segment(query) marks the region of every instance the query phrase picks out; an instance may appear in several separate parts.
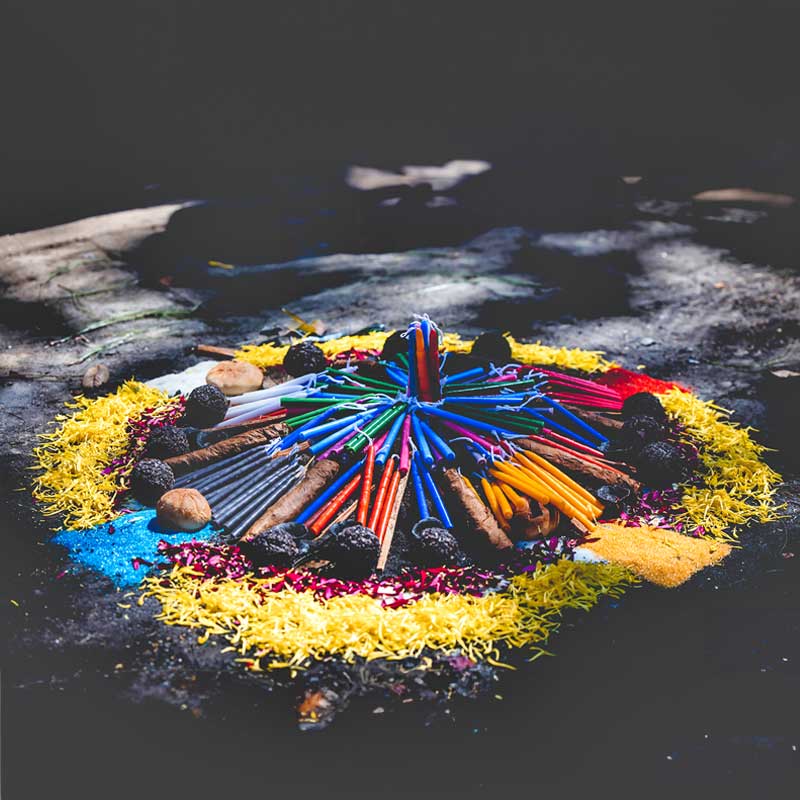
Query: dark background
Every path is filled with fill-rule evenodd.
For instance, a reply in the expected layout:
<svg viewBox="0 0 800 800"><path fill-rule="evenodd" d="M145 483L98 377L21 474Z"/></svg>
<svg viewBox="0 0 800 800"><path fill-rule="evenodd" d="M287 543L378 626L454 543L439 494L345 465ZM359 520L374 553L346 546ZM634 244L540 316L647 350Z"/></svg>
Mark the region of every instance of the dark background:
<svg viewBox="0 0 800 800"><path fill-rule="evenodd" d="M559 201L605 177L624 174L654 175L665 194L729 185L800 192L800 120L796 88L796 19L792 3L631 4L322 2L194 3L173 0L81 3L5 0L0 28L0 74L3 87L0 126L0 233L31 229L97 213L185 197L233 197L284 191L287 185L336 179L346 164L440 163L452 158L486 158L501 176L492 190ZM760 641L777 663L787 653L760 633L764 616L789 632L796 589L787 582L755 591L734 608L705 606L701 617L692 599L623 604L618 615L605 612L585 635L559 640L559 659L510 683L507 704L463 711L458 728L423 728L420 720L348 715L323 739L297 735L287 701L285 719L264 721L244 698L232 698L227 720L202 723L163 705L135 706L115 696L47 686L4 696L4 753L34 785L113 798L149 795L275 792L295 798L329 793L426 796L452 788L464 797L487 790L536 794L537 785L568 787L571 773L581 773L581 792L660 795L673 787L669 757L679 720L698 735L678 753L705 793L715 792L717 775L730 796L738 769L750 777L746 790L787 787L785 764L770 749L792 741L797 728L785 698L795 685L789 680L743 694L735 678L723 686L703 682L721 664L735 672L745 651L755 670L763 653L739 642L714 639L720 624L743 625L743 642ZM675 674L675 682L649 688L648 704L625 692L630 675ZM635 623L645 633L641 648L614 651L615 631ZM575 705L565 710L549 699L548 685L568 681L575 685ZM656 664L654 641L682 640L668 664ZM760 754L739 738L770 733ZM678 692L697 675L696 689L688 697ZM715 739L711 751L702 737L707 729Z"/></svg>
<svg viewBox="0 0 800 800"><path fill-rule="evenodd" d="M38 0L5 0L0 51L3 90L0 227L7 233L105 210L178 197L262 193L283 176L333 176L348 162L376 164L433 163L456 157L485 157L534 193L595 176L644 173L704 186L721 180L759 183L765 188L791 190L800 184L797 143L800 123L796 98L796 17L793 3L527 3L190 2L186 0L64 3Z"/></svg>

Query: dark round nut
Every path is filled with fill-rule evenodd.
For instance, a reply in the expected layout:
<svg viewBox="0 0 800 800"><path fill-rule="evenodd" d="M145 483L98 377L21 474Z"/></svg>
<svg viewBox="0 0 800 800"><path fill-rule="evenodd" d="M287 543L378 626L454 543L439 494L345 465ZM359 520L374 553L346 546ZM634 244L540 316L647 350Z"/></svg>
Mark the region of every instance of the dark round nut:
<svg viewBox="0 0 800 800"><path fill-rule="evenodd" d="M635 455L647 444L665 439L666 433L666 428L663 422L651 417L642 415L632 417L625 421L616 438L615 444L621 450Z"/></svg>
<svg viewBox="0 0 800 800"><path fill-rule="evenodd" d="M289 531L280 526L276 526L261 533L248 540L241 543L242 550L256 566L274 566L283 568L290 566L300 553L300 549L294 537Z"/></svg>
<svg viewBox="0 0 800 800"><path fill-rule="evenodd" d="M172 489L174 482L174 474L168 465L157 459L148 458L139 461L131 472L130 481L131 490L135 498L144 505L154 506L164 493Z"/></svg>
<svg viewBox="0 0 800 800"><path fill-rule="evenodd" d="M470 351L472 356L487 360L497 365L509 363L512 359L511 354L511 347L508 341L501 333L495 332L485 332L478 336L474 342Z"/></svg>
<svg viewBox="0 0 800 800"><path fill-rule="evenodd" d="M285 370L293 377L297 377L314 372L319 372L325 369L327 365L327 360L324 353L318 346L311 342L302 342L289 348L284 358L283 365Z"/></svg>
<svg viewBox="0 0 800 800"><path fill-rule="evenodd" d="M631 489L625 486L606 484L599 487L595 492L595 496L603 503L604 507L603 518L611 518L618 517L620 513L624 508L625 502L631 497Z"/></svg>
<svg viewBox="0 0 800 800"><path fill-rule="evenodd" d="M637 468L637 479L647 487L663 488L682 481L688 476L689 468L683 452L675 445L665 440L648 444L644 446L636 459L635 464Z"/></svg>
<svg viewBox="0 0 800 800"><path fill-rule="evenodd" d="M174 426L166 426L152 431L148 439L144 454L147 458L164 459L182 455L189 452L191 448L185 431Z"/></svg>
<svg viewBox="0 0 800 800"><path fill-rule="evenodd" d="M186 401L184 421L187 425L198 428L205 428L213 426L221 422L224 418L230 403L221 390L211 385L205 385L196 388L190 393Z"/></svg>
<svg viewBox="0 0 800 800"><path fill-rule="evenodd" d="M344 522L335 525L311 543L308 550L308 555L332 562L332 572L338 577L353 579L361 579L369 576L376 566L380 550L380 541L373 531L363 525Z"/></svg>
<svg viewBox="0 0 800 800"><path fill-rule="evenodd" d="M384 343L381 355L382 360L389 361L395 360L400 354L408 353L408 340L403 336L401 331L395 331L388 337Z"/></svg>
<svg viewBox="0 0 800 800"><path fill-rule="evenodd" d="M423 567L433 567L454 565L458 561L461 553L458 542L451 532L443 527L439 520L427 519L417 523L412 530L411 543L412 556L416 564Z"/></svg>
<svg viewBox="0 0 800 800"><path fill-rule="evenodd" d="M628 418L636 416L648 416L661 421L666 421L667 417L666 413L660 401L655 395L645 392L640 392L627 397L623 403L622 413L624 417Z"/></svg>

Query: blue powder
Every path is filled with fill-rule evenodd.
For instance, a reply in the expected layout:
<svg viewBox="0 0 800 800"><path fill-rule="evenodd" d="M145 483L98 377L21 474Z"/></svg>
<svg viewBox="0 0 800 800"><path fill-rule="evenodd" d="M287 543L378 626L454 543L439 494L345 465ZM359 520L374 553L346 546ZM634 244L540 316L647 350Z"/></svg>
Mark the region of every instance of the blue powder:
<svg viewBox="0 0 800 800"><path fill-rule="evenodd" d="M109 578L119 587L136 585L149 573L154 570L154 565L165 561L164 557L158 553L157 545L161 539L176 544L197 540L209 540L216 534L211 524L194 533L176 532L165 529L157 523L155 509L146 509L124 515L108 523L82 530L62 530L51 541L66 548L72 560ZM149 563L140 563L138 569L134 568L133 558Z"/></svg>

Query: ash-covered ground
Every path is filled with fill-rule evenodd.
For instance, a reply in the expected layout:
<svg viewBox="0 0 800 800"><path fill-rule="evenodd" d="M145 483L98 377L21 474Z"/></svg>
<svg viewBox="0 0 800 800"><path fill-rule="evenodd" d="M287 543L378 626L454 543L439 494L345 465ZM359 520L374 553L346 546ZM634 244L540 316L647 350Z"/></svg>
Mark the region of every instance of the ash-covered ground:
<svg viewBox="0 0 800 800"><path fill-rule="evenodd" d="M2 489L6 512L2 613L7 631L3 670L4 787L12 800L79 786L85 797L184 794L204 797L255 790L309 794L338 788L351 794L455 792L464 795L531 787L530 791L630 785L643 778L660 789L782 786L800 767L800 595L797 404L800 399L800 279L792 260L800 240L800 211L768 202L701 202L644 181L632 185L614 180L576 212L505 219L477 212L468 195L443 204L411 193L396 205L339 198L321 210L293 212L298 232L275 241L285 221L272 205L250 205L246 225L241 206L163 206L121 213L0 239L2 379L0 427L6 447ZM418 674L411 665L323 666L296 677L246 674L215 643L199 646L193 633L155 623L152 604L132 605L97 575L66 573L63 551L47 544L54 521L39 517L26 490L35 439L79 386L86 367L103 362L112 372L108 388L128 377L148 378L193 364L196 343L229 346L264 340L286 324L282 304L306 319L322 319L330 332L350 333L379 322L390 329L425 311L447 329L470 335L492 327L541 342L601 350L626 366L682 382L728 409L775 450L767 459L785 475L786 518L741 532L741 549L676 592L642 587L585 615L571 615L550 644L555 655L515 670L463 672L445 665L435 674ZM296 708L306 692L323 692L332 713L346 708L324 732L299 733Z"/></svg>

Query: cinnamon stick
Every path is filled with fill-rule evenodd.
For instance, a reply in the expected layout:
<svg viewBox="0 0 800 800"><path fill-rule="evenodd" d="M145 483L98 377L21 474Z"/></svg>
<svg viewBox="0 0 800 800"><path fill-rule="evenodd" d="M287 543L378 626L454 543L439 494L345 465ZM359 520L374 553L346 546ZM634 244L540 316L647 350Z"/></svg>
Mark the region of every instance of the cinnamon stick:
<svg viewBox="0 0 800 800"><path fill-rule="evenodd" d="M624 485L636 491L640 489L640 484L625 473L610 467L604 467L597 463L586 461L562 450L556 449L529 439L519 439L514 442L521 447L535 453L545 458L553 464L561 468L586 475L603 483L615 485Z"/></svg>
<svg viewBox="0 0 800 800"><path fill-rule="evenodd" d="M459 472L455 468L445 469L442 475L442 483L449 496L459 505L466 522L466 526L470 533L478 535L495 548L499 550L503 550L513 547L512 542L498 524L491 511L467 485Z"/></svg>
<svg viewBox="0 0 800 800"><path fill-rule="evenodd" d="M271 426L248 431L201 449L182 455L169 458L164 461L172 468L176 477L237 454L257 445L268 443L278 437L286 435L288 431L285 425L279 423Z"/></svg>
<svg viewBox="0 0 800 800"><path fill-rule="evenodd" d="M538 515L534 516L532 512L516 512L511 519L511 527L513 532L519 534L521 538L532 540L548 536L557 528L560 521L560 512L552 505L543 505Z"/></svg>
<svg viewBox="0 0 800 800"><path fill-rule="evenodd" d="M317 460L308 470L303 480L285 494L259 517L244 534L243 539L248 539L278 524L293 520L334 481L340 470L340 465L331 459Z"/></svg>
<svg viewBox="0 0 800 800"><path fill-rule="evenodd" d="M610 417L597 412L587 410L581 407L571 405L563 402L563 407L596 428L604 428L611 431L619 431L623 426L623 420Z"/></svg>

